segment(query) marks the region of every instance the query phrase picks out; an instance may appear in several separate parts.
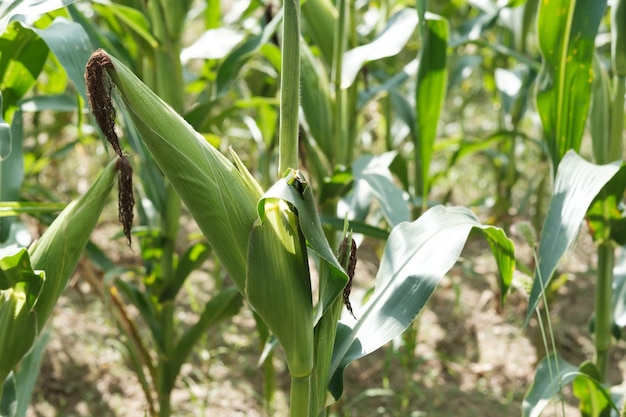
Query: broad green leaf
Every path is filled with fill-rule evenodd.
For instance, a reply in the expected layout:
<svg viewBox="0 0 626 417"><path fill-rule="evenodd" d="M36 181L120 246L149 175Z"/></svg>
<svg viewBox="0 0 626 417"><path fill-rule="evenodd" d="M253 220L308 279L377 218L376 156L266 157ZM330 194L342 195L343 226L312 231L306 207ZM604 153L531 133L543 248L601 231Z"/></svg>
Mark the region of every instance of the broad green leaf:
<svg viewBox="0 0 626 417"><path fill-rule="evenodd" d="M595 47L595 40L599 25L606 8L607 0L545 0L540 3L537 20L539 46L543 61L537 82L536 105L543 124L544 136L548 146L554 173L567 151L571 149L578 151L580 146L590 103L591 86L593 75L591 66Z"/></svg>
<svg viewBox="0 0 626 417"><path fill-rule="evenodd" d="M124 24L133 32L146 42L151 48L156 49L159 47L159 42L152 34L150 26L145 15L140 11L131 7L122 4L112 3L108 3L104 5L95 4L95 8L98 10L102 10L102 8L106 8L107 13L111 13L114 17Z"/></svg>
<svg viewBox="0 0 626 417"><path fill-rule="evenodd" d="M402 222L410 220L409 207L403 192L394 182L389 167L396 155L394 151L377 156L364 156L355 161L352 168L354 180L353 193L345 199L349 206L348 219L364 220L370 209L372 199L368 194L376 198L381 208L382 213L389 225L393 227Z"/></svg>
<svg viewBox="0 0 626 417"><path fill-rule="evenodd" d="M0 89L3 95L3 110L6 114L7 110L16 106L18 102L35 84L37 78L43 69L48 53L48 48L42 39L33 31L16 22L11 24L7 30L0 38Z"/></svg>
<svg viewBox="0 0 626 417"><path fill-rule="evenodd" d="M30 257L33 267L38 270L45 270L47 278L44 283L42 293L35 306L38 319L38 324L40 331L49 317L57 301L70 279L82 252L97 221L103 208L108 200L116 178L116 162L112 161L84 195L67 206L44 233L39 240L29 248Z"/></svg>
<svg viewBox="0 0 626 417"><path fill-rule="evenodd" d="M327 0L307 0L301 4L301 8L304 30L305 33L311 35L312 43L320 48L322 57L326 65L330 65L332 62L333 51L335 38L334 34L335 28L335 22L338 14L333 1Z"/></svg>
<svg viewBox="0 0 626 417"><path fill-rule="evenodd" d="M38 16L64 7L74 2L76 0L3 0L0 4L0 34L4 33L9 22L22 16Z"/></svg>
<svg viewBox="0 0 626 417"><path fill-rule="evenodd" d="M84 73L85 66L90 56L94 49L87 34L81 25L61 17L57 17L50 26L44 29L33 29L45 42L50 50L56 57L59 61L83 99L87 101Z"/></svg>
<svg viewBox="0 0 626 417"><path fill-rule="evenodd" d="M601 417L607 408L611 405L615 411L618 411L617 407L612 403L610 394L602 385L599 381L601 378L597 369L592 363L587 361L580 365L579 369L580 373L573 381L573 393L580 401L579 407L583 416L588 417Z"/></svg>
<svg viewBox="0 0 626 417"><path fill-rule="evenodd" d="M341 88L345 89L352 85L358 73L365 63L396 55L401 52L413 33L418 21L416 10L411 8L405 8L393 15L388 21L385 28L372 42L355 48L346 52L343 57L341 80Z"/></svg>
<svg viewBox="0 0 626 417"><path fill-rule="evenodd" d="M622 201L626 187L626 165L624 165L613 178L607 182L591 204L587 213L587 224L594 240L598 244L610 241L614 242L621 246L626 245L626 218L623 211Z"/></svg>
<svg viewBox="0 0 626 417"><path fill-rule="evenodd" d="M8 375L31 347L38 332L37 323L38 316L34 313L33 308L39 297L46 278L43 271L35 271L31 265L31 261L26 250L22 249L7 249L0 251L0 353L0 381L4 381Z"/></svg>
<svg viewBox="0 0 626 417"><path fill-rule="evenodd" d="M356 321L342 321L338 328L331 369L330 391L337 400L343 391L343 370L349 363L374 351L406 330L425 305L442 277L456 262L471 230L476 230L487 238L494 252L501 276L501 294L506 295L511 281L514 268L514 245L499 228L483 225L470 210L462 207L450 207L437 206L427 210L417 221L401 223L391 231L376 278L375 291L365 305L355 311Z"/></svg>
<svg viewBox="0 0 626 417"><path fill-rule="evenodd" d="M578 368L563 359L557 354L551 354L543 359L538 366L533 382L526 394L522 406L522 417L539 417L542 411L557 394L562 391L563 387L573 381L577 375Z"/></svg>
<svg viewBox="0 0 626 417"><path fill-rule="evenodd" d="M0 384L0 416L5 417L25 417L31 400L33 389L38 378L44 353L51 336L49 330L44 330L36 339L30 350L21 360L18 368L16 372L11 372L4 382L4 386Z"/></svg>
<svg viewBox="0 0 626 417"><path fill-rule="evenodd" d="M541 232L538 255L538 263L529 300L526 322L530 319L541 298L542 293L548 284L561 258L567 249L574 241L586 213L593 200L608 181L616 175L620 168L620 162L607 165L594 165L581 158L573 151L568 151L558 168L551 201Z"/></svg>
<svg viewBox="0 0 626 417"><path fill-rule="evenodd" d="M224 27L207 30L192 44L181 51L181 60L184 64L193 59L221 59L227 56L245 37L241 32L229 28Z"/></svg>
<svg viewBox="0 0 626 417"><path fill-rule="evenodd" d="M333 102L331 98L330 82L329 82L326 69L322 66L320 61L314 57L308 45L302 42L301 49L301 63L302 67L301 72L306 75L301 77L302 94L301 105L309 130L315 141L319 146L318 150L325 154L317 158L321 157L325 158L333 148L332 137L333 139L333 114L332 116ZM317 156L314 155L307 155L307 159ZM325 171L322 175L327 175Z"/></svg>
<svg viewBox="0 0 626 417"><path fill-rule="evenodd" d="M447 20L439 16L427 14L425 21L420 22L420 33L422 41L422 47L420 54L416 88L416 122L414 144L418 158L417 162L418 166L416 174L416 192L424 202L423 208L425 208L429 190L430 168L439 119L445 97L447 80L447 54L449 31Z"/></svg>

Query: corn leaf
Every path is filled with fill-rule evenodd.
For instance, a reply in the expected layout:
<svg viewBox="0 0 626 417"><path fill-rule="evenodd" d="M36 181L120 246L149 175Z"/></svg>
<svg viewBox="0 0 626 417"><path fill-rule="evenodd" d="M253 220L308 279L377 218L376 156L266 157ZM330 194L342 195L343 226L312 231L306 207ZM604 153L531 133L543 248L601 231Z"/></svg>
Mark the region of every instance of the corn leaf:
<svg viewBox="0 0 626 417"><path fill-rule="evenodd" d="M354 312L358 320L341 321L338 327L331 368L329 389L336 400L341 396L343 389L343 370L349 363L374 351L406 330L425 305L442 277L455 263L471 231L476 230L486 237L492 249L501 275L500 285L501 295L505 296L510 285L514 268L514 246L501 229L481 224L474 214L467 208L437 206L428 210L417 221L401 223L393 229L387 242L376 279L375 290L367 303Z"/></svg>
<svg viewBox="0 0 626 417"><path fill-rule="evenodd" d="M617 174L622 164L618 162L607 165L594 165L581 158L573 151L568 151L558 168L551 202L541 232L537 266L529 300L526 322L530 319L561 258L567 249L574 241L585 215L593 200L607 182Z"/></svg>
<svg viewBox="0 0 626 417"><path fill-rule="evenodd" d="M344 199L348 206L348 219L364 220L370 209L374 197L378 201L383 215L388 224L393 227L402 222L410 220L409 206L402 191L394 182L389 167L396 155L396 152L389 152L376 156L363 156L353 163L354 184L352 192Z"/></svg>
<svg viewBox="0 0 626 417"><path fill-rule="evenodd" d="M9 22L22 16L34 16L41 15L66 6L74 2L76 0L48 0L44 1L38 0L3 0L0 4L0 34L4 33Z"/></svg>
<svg viewBox="0 0 626 417"><path fill-rule="evenodd" d="M610 105L611 101L611 87L608 72L604 67L598 55L594 53L593 70L595 75L592 85L592 100L589 118L589 126L592 143L594 159L596 163L601 164L612 162L612 155L617 155L617 153L611 149L611 109Z"/></svg>
<svg viewBox="0 0 626 417"><path fill-rule="evenodd" d="M111 162L92 186L81 198L69 204L54 221L38 241L29 248L30 257L33 267L38 270L45 270L47 278L43 285L42 293L35 306L39 330L43 327L61 293L64 291L85 246L115 183L116 171L116 162Z"/></svg>
<svg viewBox="0 0 626 417"><path fill-rule="evenodd" d="M420 32L422 40L422 47L417 75L416 94L416 123L414 143L417 154L418 169L415 187L421 195L425 209L429 187L429 173L437 130L438 122L445 97L447 80L447 52L449 33L447 19L436 15L426 14L424 21L420 22Z"/></svg>
<svg viewBox="0 0 626 417"><path fill-rule="evenodd" d="M302 4L301 8L304 25L304 32L310 35L313 41L312 43L319 47L326 66L332 64L332 57L335 37L334 36L335 21L337 18L337 11L332 1L326 0L308 0Z"/></svg>
<svg viewBox="0 0 626 417"><path fill-rule="evenodd" d="M411 8L405 8L393 15L388 21L386 26L376 39L370 43L362 45L348 51L344 54L343 61L341 79L341 88L345 89L352 85L358 73L366 63L384 58L393 56L399 53L409 40L417 25L418 21L416 10Z"/></svg>
<svg viewBox="0 0 626 417"><path fill-rule="evenodd" d="M31 402L32 393L38 378L40 371L45 349L51 337L49 329L45 329L38 336L30 351L24 356L20 362L18 370L13 373L15 382L16 398L17 405L15 409L15 417L24 417Z"/></svg>
<svg viewBox="0 0 626 417"><path fill-rule="evenodd" d="M44 272L33 270L27 249L0 251L0 381L4 381L7 376L31 347L37 334L37 316L32 309L40 296L45 276Z"/></svg>
<svg viewBox="0 0 626 417"><path fill-rule="evenodd" d="M532 384L525 396L522 406L522 417L539 417L542 411L554 396L562 390L562 387L573 381L577 374L577 368L573 365L562 358L557 354L551 354L542 360L539 364Z"/></svg>
<svg viewBox="0 0 626 417"><path fill-rule="evenodd" d="M310 132L316 142L324 155L310 155L314 157L325 159L333 147L332 141L333 135L333 131L332 102L330 90L330 83L325 68L322 66L320 61L316 59L308 46L303 42L301 49L301 56L302 74L307 74L301 79L302 89L302 95L301 106Z"/></svg>
<svg viewBox="0 0 626 417"><path fill-rule="evenodd" d="M611 400L610 393L605 389L599 381L601 377L598 370L593 363L586 361L579 366L580 374L573 380L573 393L580 401L579 408L583 416L596 417L600 417L605 415L606 410L611 404L615 411L620 412Z"/></svg>
<svg viewBox="0 0 626 417"><path fill-rule="evenodd" d="M17 105L18 100L24 96L34 85L45 64L48 52L48 48L42 39L38 37L36 33L16 22L10 25L0 38L0 89L3 94L3 112Z"/></svg>
<svg viewBox="0 0 626 417"><path fill-rule="evenodd" d="M579 150L590 103L591 84L593 77L591 65L595 47L594 43L598 28L606 7L607 0L547 0L540 3L537 21L539 47L543 58L541 70L538 76L536 99L537 108L542 121L544 133L552 162L553 173L561 160L569 149Z"/></svg>
<svg viewBox="0 0 626 417"><path fill-rule="evenodd" d="M81 25L61 17L55 19L51 25L44 29L33 28L34 32L45 41L46 44L59 61L83 99L87 100L84 76L84 68L94 48L93 47L87 34Z"/></svg>

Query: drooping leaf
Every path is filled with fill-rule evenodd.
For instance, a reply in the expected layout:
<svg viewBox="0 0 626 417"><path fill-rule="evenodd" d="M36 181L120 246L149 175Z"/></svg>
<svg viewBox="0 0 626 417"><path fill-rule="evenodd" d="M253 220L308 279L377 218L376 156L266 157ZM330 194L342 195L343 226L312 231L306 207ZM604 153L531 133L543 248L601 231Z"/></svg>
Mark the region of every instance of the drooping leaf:
<svg viewBox="0 0 626 417"><path fill-rule="evenodd" d="M0 4L0 34L4 33L9 22L22 16L37 16L62 8L74 2L76 0L47 0L43 1L39 0L3 0Z"/></svg>
<svg viewBox="0 0 626 417"><path fill-rule="evenodd" d="M540 244L538 254L539 261L536 270L528 306L526 322L530 319L561 258L567 249L574 241L586 213L592 201L604 186L620 170L620 162L607 165L594 165L584 160L573 151L569 151L562 160L557 172L552 198L540 237Z"/></svg>
<svg viewBox="0 0 626 417"><path fill-rule="evenodd" d="M604 14L607 0L547 0L540 2L537 21L539 47L544 60L538 77L536 100L537 108L542 121L544 134L552 162L553 172L555 172L561 160L569 149L579 150L590 103L592 75L592 60L595 48L595 40L599 24Z"/></svg>
<svg viewBox="0 0 626 417"><path fill-rule="evenodd" d="M29 248L30 257L33 267L38 270L45 270L47 278L41 294L34 308L37 313L39 330L43 327L50 315L61 293L65 290L88 239L99 218L101 212L109 198L116 176L116 162L111 162L83 196L69 204L61 213L44 233L38 241Z"/></svg>
<svg viewBox="0 0 626 417"><path fill-rule="evenodd" d="M372 199L376 198L387 223L392 227L402 222L410 220L409 204L402 190L395 183L389 168L396 155L396 152L388 152L378 156L363 156L353 163L353 171L354 183L352 193L343 199L347 204L348 219L363 220L370 210Z"/></svg>
<svg viewBox="0 0 626 417"><path fill-rule="evenodd" d="M341 88L347 88L351 86L360 70L366 63L395 55L399 53L409 40L414 31L418 21L418 17L415 9L409 8L405 8L393 15L388 21L385 27L375 40L367 44L359 46L344 53L341 78Z"/></svg>
<svg viewBox="0 0 626 417"><path fill-rule="evenodd" d="M389 237L376 279L376 288L366 305L355 311L357 321L341 321L338 328L331 369L330 391L337 400L343 391L343 370L347 364L374 351L406 330L425 305L442 277L456 262L470 232L474 229L486 236L494 252L501 276L501 293L505 295L511 282L514 265L514 253L513 244L499 228L483 225L470 210L465 208L436 206L429 210L413 223L401 223L393 229Z"/></svg>
<svg viewBox="0 0 626 417"><path fill-rule="evenodd" d="M38 332L37 323L37 316L32 309L40 296L45 277L45 273L41 271L35 271L31 265L31 260L25 248L21 249L7 249L0 251L0 353L0 381L4 381L8 375L31 347Z"/></svg>
<svg viewBox="0 0 626 417"><path fill-rule="evenodd" d="M81 25L58 16L51 25L44 29L33 28L33 31L43 39L50 50L56 57L64 68L70 79L86 103L87 97L84 76L84 69L89 58L94 49L87 34Z"/></svg>
<svg viewBox="0 0 626 417"><path fill-rule="evenodd" d="M573 380L573 393L580 401L579 407L584 417L601 417L607 408L612 405L616 412L618 408L612 403L610 394L602 385L599 381L601 378L598 370L593 363L587 361L580 365L579 370L580 374Z"/></svg>
<svg viewBox="0 0 626 417"><path fill-rule="evenodd" d="M17 105L18 100L22 98L35 84L37 78L42 70L48 54L48 48L42 39L33 31L16 22L11 24L0 38L0 89L3 95L3 112Z"/></svg>
<svg viewBox="0 0 626 417"><path fill-rule="evenodd" d="M522 406L522 417L539 417L544 409L553 398L557 394L562 391L563 387L573 381L577 374L578 368L563 359L557 354L551 354L543 359L538 366L533 382L526 394Z"/></svg>

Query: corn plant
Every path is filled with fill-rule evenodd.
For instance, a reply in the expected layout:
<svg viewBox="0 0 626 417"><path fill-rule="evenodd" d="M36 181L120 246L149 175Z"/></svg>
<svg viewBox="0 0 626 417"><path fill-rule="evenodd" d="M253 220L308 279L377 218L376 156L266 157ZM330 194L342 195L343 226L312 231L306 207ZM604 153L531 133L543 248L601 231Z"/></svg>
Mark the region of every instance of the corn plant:
<svg viewBox="0 0 626 417"><path fill-rule="evenodd" d="M491 245L502 275L500 282L502 297L506 296L514 263L512 244L499 229L482 225L468 209L435 207L413 223L400 223L390 235L378 278L377 288L369 303L355 311L356 321L338 322L344 300L342 293L349 282L356 251L347 237L337 256L327 242L318 217L311 188L301 172L297 171L297 129L299 64L282 64L280 148L285 155L279 158L283 178L263 194L258 183L234 154L232 163L210 145L164 102L141 82L119 60L103 51L97 51L88 62L88 73L92 109L104 133L113 118L110 85L114 85L133 123L137 128L146 146L186 205L240 291L279 341L284 351L292 379L290 408L293 416L325 414L327 388L336 399L342 395L342 371L352 361L373 351L405 330L423 307L443 275L453 265L470 231L475 229L483 233ZM295 52L299 47L299 5L287 1L283 17L294 21L284 23L283 48ZM319 303L312 304L307 245L320 263ZM283 55L284 61L300 54Z"/></svg>
<svg viewBox="0 0 626 417"><path fill-rule="evenodd" d="M561 32L551 32L555 25L540 25L540 43L545 59L540 76L537 94L538 108L541 115L556 176L552 199L541 234L537 266L530 296L527 322L542 299L561 257L574 240L584 217L598 250L598 260L595 299L595 311L592 323L595 351L593 360L577 366L568 363L559 357L553 346L546 346L546 351L553 351L542 362L537 371L535 382L527 394L523 409L523 415L536 415L545 407L548 398L555 396L563 385L572 382L583 415L606 415L611 407L616 412L619 401L612 397L606 386L609 363L609 352L613 337L620 334L617 330L618 315L614 309L619 299L613 294L614 280L613 276L615 248L624 245L624 221L622 201L626 187L621 148L623 125L624 101L622 60L625 52L623 45L624 5L618 2L611 6L612 26L611 60L615 76L613 93L607 93L608 86L604 69L596 61L595 72L598 80L595 84L590 124L596 160L606 165L592 165L567 149L579 147L586 119L592 85L588 75L592 65L595 32L607 5L601 1L585 7L581 4L550 2L540 5L538 20L553 19L552 7L565 7L566 12L559 21L559 26L568 28L568 36L563 37ZM576 66L565 65L566 60L579 62Z"/></svg>

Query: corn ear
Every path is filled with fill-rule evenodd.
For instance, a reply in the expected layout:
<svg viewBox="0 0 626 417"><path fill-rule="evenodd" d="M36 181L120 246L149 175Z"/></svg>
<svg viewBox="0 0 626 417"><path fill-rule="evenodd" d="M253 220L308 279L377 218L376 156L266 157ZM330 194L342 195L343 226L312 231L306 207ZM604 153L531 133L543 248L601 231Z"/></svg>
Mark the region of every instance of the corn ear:
<svg viewBox="0 0 626 417"><path fill-rule="evenodd" d="M256 311L279 341L285 352L290 373L293 377L300 378L308 376L313 368L313 312L311 286L307 259L306 244L299 227L298 217L290 205L284 200L269 198L262 201L262 215L260 220L254 227L250 236L246 290L247 298L252 308Z"/></svg>
<svg viewBox="0 0 626 417"><path fill-rule="evenodd" d="M25 249L19 249L10 253L0 254L0 387L7 376L31 347L38 332L37 325L37 316L32 309L40 294L44 277L44 272L36 272L32 269L28 253Z"/></svg>
<svg viewBox="0 0 626 417"><path fill-rule="evenodd" d="M256 204L261 195L259 187L249 175L238 170L227 158L214 148L179 115L145 85L123 64L99 49L92 56L87 66L86 75L97 66L106 70L97 82L88 82L89 95L103 100L90 103L94 113L108 107L112 108L110 95L104 94L111 81L152 156L185 204L239 289L243 292L245 280L246 253L249 233L257 217Z"/></svg>
<svg viewBox="0 0 626 417"><path fill-rule="evenodd" d="M110 163L89 190L79 199L69 204L60 214L35 244L29 248L30 257L33 267L37 270L44 270L47 278L44 282L42 292L34 307L38 320L38 327L40 331L52 311L60 295L65 289L91 233L110 194L115 182L117 161Z"/></svg>

